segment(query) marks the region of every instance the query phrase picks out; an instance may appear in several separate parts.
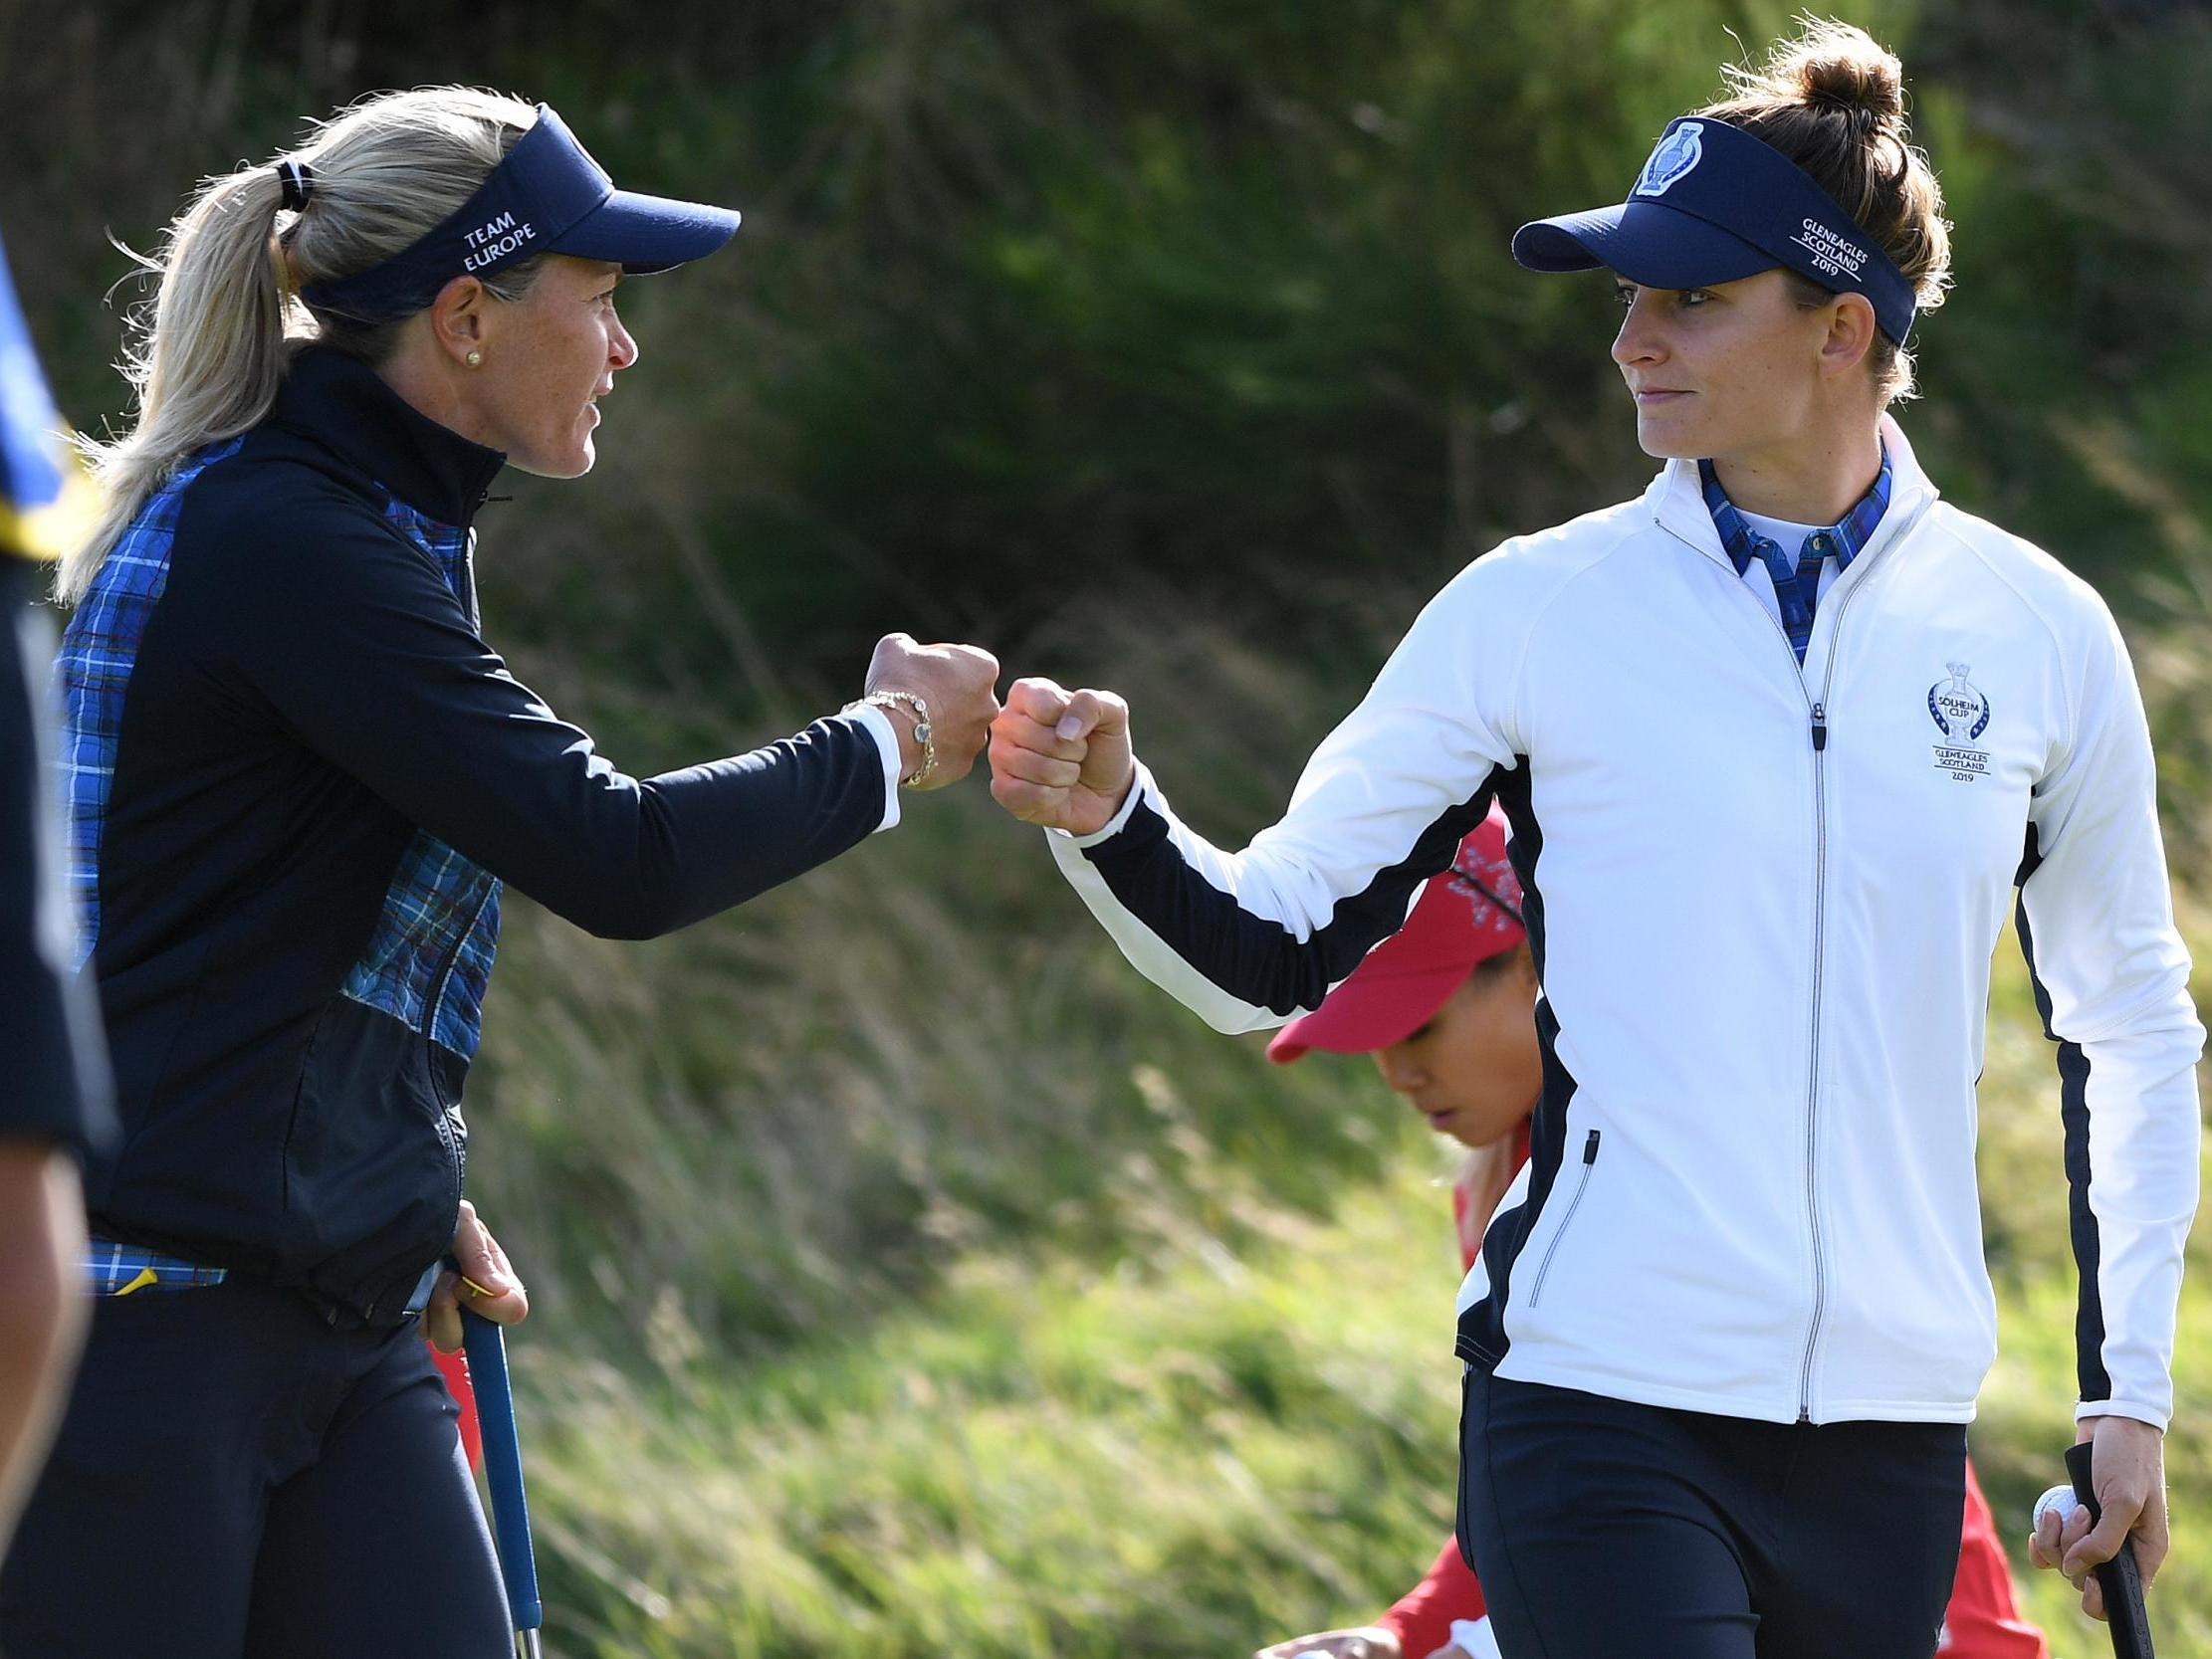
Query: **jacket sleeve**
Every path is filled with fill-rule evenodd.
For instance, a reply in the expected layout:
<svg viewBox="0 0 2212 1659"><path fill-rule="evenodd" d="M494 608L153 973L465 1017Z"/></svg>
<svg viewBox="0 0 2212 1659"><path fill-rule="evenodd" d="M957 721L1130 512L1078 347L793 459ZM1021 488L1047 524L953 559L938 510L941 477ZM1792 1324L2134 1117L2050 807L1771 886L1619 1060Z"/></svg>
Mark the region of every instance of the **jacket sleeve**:
<svg viewBox="0 0 2212 1659"><path fill-rule="evenodd" d="M2197 1201L2199 1122L2194 1068L2204 1040L2188 987L2190 960L2174 923L2156 808L2154 768L2145 716L2128 657L2107 610L2091 595L2094 611L2074 666L2073 728L2034 788L2021 883L2018 929L2049 1037L2058 1043L2073 1243L2080 1276L2076 1330L2081 1415L2117 1414L2165 1427L2173 1410L2170 1369L2184 1242Z"/></svg>
<svg viewBox="0 0 2212 1659"><path fill-rule="evenodd" d="M1469 567L1426 608L1362 702L1312 755L1283 818L1238 854L1224 853L1182 823L1144 766L1115 821L1086 838L1047 832L1054 855L1067 879L1135 966L1218 1029L1233 1032L1273 1026L1318 1005L1377 942L1400 929L1423 882L1449 864L1459 840L1481 820L1497 790L1524 781L1511 689L1526 638L1503 599L1518 582L1495 553Z"/></svg>
<svg viewBox="0 0 2212 1659"><path fill-rule="evenodd" d="M307 550L274 547L268 534L233 538L217 591L228 611L214 626L221 659L209 667L234 689L246 718L274 721L421 827L574 924L606 936L655 936L745 901L839 854L896 819L895 765L883 752L895 739L877 711L818 720L798 733L753 751L642 779L621 772L515 677L484 641L432 562L410 543L353 514L327 513Z"/></svg>

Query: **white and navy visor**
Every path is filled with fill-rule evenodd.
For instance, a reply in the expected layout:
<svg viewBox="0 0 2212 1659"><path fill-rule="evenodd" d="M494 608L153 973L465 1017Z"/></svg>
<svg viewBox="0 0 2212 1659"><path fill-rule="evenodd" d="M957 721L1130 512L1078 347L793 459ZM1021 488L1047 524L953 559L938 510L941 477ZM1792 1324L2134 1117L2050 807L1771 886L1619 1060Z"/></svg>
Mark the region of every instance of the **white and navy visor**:
<svg viewBox="0 0 2212 1659"><path fill-rule="evenodd" d="M1834 293L1859 293L1870 301L1882 333L1901 345L1910 331L1916 308L1912 286L1868 233L1806 172L1762 140L1715 117L1681 117L1668 124L1625 203L1522 225L1512 240L1512 257L1527 270L1561 272L1607 268L1641 286L1668 291L1710 287L1784 266Z"/></svg>
<svg viewBox="0 0 2212 1659"><path fill-rule="evenodd" d="M735 210L614 189L612 181L550 107L539 104L538 116L464 205L410 246L375 266L335 280L307 284L301 293L311 307L362 321L392 320L426 308L449 280L465 275L486 276L536 254L556 253L612 263L635 275L663 271L710 254L729 242L742 218Z"/></svg>

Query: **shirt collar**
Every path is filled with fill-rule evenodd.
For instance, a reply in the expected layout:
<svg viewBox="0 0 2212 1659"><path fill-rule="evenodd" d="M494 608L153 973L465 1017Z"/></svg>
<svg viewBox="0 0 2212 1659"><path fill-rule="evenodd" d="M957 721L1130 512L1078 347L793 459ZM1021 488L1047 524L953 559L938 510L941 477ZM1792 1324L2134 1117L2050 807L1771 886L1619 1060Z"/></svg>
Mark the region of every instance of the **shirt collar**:
<svg viewBox="0 0 2212 1659"><path fill-rule="evenodd" d="M1846 569L1871 538L1886 513L1892 496L1892 465L1884 443L1877 481L1841 520L1827 529L1840 572ZM1758 548L1760 538L1727 497L1710 460L1699 460L1698 471L1704 504L1722 544L1740 577L1760 554ZM1783 549L1793 563L1797 561L1800 549Z"/></svg>
<svg viewBox="0 0 2212 1659"><path fill-rule="evenodd" d="M1703 499L1699 465L1688 460L1671 460L1654 479L1643 499L1656 523L1712 559L1734 568ZM1920 468L1909 441L1893 417L1884 414L1880 425L1882 452L1891 472L1890 510L1880 518L1882 524L1899 525L1911 523L1939 495L1934 484ZM1858 548L1864 552L1873 539L1886 539L1872 534Z"/></svg>
<svg viewBox="0 0 2212 1659"><path fill-rule="evenodd" d="M275 423L310 438L367 480L382 486L404 504L440 523L466 527L506 459L504 453L473 442L416 410L364 363L332 350L313 345L300 350L289 366L271 417Z"/></svg>

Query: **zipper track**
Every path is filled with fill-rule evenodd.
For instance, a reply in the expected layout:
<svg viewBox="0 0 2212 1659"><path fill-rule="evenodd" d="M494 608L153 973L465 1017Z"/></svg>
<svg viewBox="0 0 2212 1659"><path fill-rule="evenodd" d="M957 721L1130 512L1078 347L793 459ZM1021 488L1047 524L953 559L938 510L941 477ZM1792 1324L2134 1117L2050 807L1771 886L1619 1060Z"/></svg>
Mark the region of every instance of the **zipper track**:
<svg viewBox="0 0 2212 1659"><path fill-rule="evenodd" d="M1826 695L1835 660L1833 639L1823 686L1823 697L1812 704L1814 792L1816 825L1813 947L1807 1095L1806 1200L1814 1270L1813 1308L1800 1368L1798 1421L1811 1421L1810 1393L1817 1343L1825 1312L1825 1248L1818 1201L1818 1178L1820 1138L1819 1097L1822 998L1825 958L1825 911L1827 828L1826 787ZM1842 606L1836 620L1840 629Z"/></svg>
<svg viewBox="0 0 2212 1659"><path fill-rule="evenodd" d="M1601 1132L1593 1128L1588 1134L1582 1158L1582 1169L1574 1195L1540 1265L1529 1303L1531 1310L1540 1305L1543 1290L1555 1255L1571 1226L1588 1187L1598 1153Z"/></svg>
<svg viewBox="0 0 2212 1659"><path fill-rule="evenodd" d="M1791 661L1795 679L1808 706L1814 760L1815 856L1813 948L1807 1082L1805 1191L1814 1273L1813 1306L1799 1370L1798 1422L1811 1422L1811 1383L1821 1326L1825 1316L1826 1266L1818 1200L1819 1091L1822 999L1825 957L1825 911L1827 824L1825 771L1829 709L1842 624L1850 607L1867 583L1875 561L1913 530L1933 505L1931 498L1869 552L1863 552L1855 562L1865 561L1866 571L1839 595L1819 698L1813 695L1783 624L1746 588L1745 596L1773 627ZM1668 525L1659 526L1703 557L1706 550Z"/></svg>
<svg viewBox="0 0 2212 1659"><path fill-rule="evenodd" d="M435 1032L464 948L501 884L487 870L485 888L447 951L436 978L436 985L427 1009L422 1036L427 1049L435 1046ZM434 1127L444 1151L451 1176L453 1224L456 1228L465 1186L465 1154L452 1130L451 1117L457 1102L446 1100L439 1084L436 1056L426 1053L426 1072L438 1110ZM462 592L457 595L466 605L472 627L480 627L476 584L473 565L474 531L465 531L461 551Z"/></svg>

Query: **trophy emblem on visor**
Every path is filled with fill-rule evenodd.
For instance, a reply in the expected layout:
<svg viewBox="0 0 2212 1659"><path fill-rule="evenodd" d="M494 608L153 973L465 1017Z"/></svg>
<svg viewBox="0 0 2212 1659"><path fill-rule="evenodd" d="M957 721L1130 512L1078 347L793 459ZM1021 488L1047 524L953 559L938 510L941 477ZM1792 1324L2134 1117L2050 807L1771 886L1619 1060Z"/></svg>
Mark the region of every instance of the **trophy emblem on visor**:
<svg viewBox="0 0 2212 1659"><path fill-rule="evenodd" d="M1648 161L1633 194L1639 197L1662 196L1668 188L1693 169L1702 157L1701 122L1681 121L1666 133Z"/></svg>

